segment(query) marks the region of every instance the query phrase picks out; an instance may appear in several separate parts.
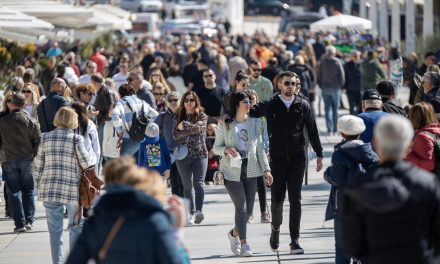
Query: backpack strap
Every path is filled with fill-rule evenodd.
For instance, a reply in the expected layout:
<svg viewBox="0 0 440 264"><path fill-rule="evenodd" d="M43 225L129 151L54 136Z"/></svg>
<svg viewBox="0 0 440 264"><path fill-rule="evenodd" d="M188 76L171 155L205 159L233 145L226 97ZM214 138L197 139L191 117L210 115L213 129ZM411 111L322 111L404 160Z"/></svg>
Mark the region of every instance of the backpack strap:
<svg viewBox="0 0 440 264"><path fill-rule="evenodd" d="M117 220L115 222L105 240L103 245L99 251L98 254L98 263L103 263L107 254L108 250L110 247L113 241L119 230L125 221L125 220L124 216L119 216Z"/></svg>

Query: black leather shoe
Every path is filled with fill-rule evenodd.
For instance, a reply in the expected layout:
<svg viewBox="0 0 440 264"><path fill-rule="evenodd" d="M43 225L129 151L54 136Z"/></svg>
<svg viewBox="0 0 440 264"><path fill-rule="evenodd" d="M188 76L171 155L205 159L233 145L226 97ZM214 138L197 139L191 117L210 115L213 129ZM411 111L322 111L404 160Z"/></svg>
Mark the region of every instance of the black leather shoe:
<svg viewBox="0 0 440 264"><path fill-rule="evenodd" d="M273 252L278 251L279 245L279 238L280 230L275 230L272 228L270 239L270 246Z"/></svg>
<svg viewBox="0 0 440 264"><path fill-rule="evenodd" d="M294 240L290 245L290 254L294 255L299 254L304 254L304 252L303 248L299 245L298 240Z"/></svg>

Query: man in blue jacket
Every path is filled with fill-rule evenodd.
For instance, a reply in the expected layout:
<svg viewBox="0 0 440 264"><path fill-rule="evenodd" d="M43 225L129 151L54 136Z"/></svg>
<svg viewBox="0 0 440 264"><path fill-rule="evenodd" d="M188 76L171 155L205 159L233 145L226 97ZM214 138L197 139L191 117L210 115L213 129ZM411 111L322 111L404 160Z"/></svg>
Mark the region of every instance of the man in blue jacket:
<svg viewBox="0 0 440 264"><path fill-rule="evenodd" d="M43 133L49 132L55 129L55 127L53 123L56 112L62 107L69 105L69 102L63 96L64 92L67 87L66 82L60 78L56 78L51 81L50 87L50 92L48 96L38 105L37 109L37 113L41 131Z"/></svg>
<svg viewBox="0 0 440 264"><path fill-rule="evenodd" d="M373 130L375 125L379 120L379 119L388 114L382 111L383 103L379 94L376 90L368 90L364 92L362 99L362 113L357 116L362 118L364 122L366 127L365 131L361 134L360 139L365 143L370 143L373 137Z"/></svg>

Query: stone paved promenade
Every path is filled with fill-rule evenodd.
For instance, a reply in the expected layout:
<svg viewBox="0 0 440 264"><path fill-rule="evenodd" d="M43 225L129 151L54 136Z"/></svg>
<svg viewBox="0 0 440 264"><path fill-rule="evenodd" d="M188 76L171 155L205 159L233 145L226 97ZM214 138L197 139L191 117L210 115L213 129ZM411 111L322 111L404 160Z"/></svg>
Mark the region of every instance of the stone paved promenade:
<svg viewBox="0 0 440 264"><path fill-rule="evenodd" d="M190 253L193 263L205 264L238 263L278 263L275 253L271 252L268 242L270 234L270 225L260 223L260 217L258 201L256 201L254 209L255 223L248 225L248 241L254 253L254 257L248 258L233 257L226 234L233 225L234 217L234 209L229 197L223 186L207 186L205 200L205 221L200 225L185 227L185 241ZM280 257L281 263L333 263L334 253L334 247L332 222L328 222L323 227L323 219L329 191L329 185L322 180L322 172L315 173L316 159L313 158L309 165L309 184L303 188L303 205L300 242L305 250L305 255L289 256L289 247L288 220L282 226L280 240ZM3 218L4 214L3 207L0 211L0 263L11 264L48 264L51 259L50 254L49 237L42 202L37 202L36 220L33 231L21 234L13 234L13 222L9 219ZM339 142L339 136L329 137L321 135L321 139L325 152L324 169L328 166L334 143ZM324 118L318 118L318 126L320 131L325 131ZM68 251L68 233L64 232L65 251ZM285 202L284 219L288 219L288 202ZM268 201L270 204L270 192L268 192Z"/></svg>

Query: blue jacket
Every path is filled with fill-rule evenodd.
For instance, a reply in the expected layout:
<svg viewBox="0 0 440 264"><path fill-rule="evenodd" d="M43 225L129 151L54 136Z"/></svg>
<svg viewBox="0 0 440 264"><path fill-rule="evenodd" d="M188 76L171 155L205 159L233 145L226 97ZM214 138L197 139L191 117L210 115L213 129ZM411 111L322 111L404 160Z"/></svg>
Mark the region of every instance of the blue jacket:
<svg viewBox="0 0 440 264"><path fill-rule="evenodd" d="M138 264L156 264L165 263L170 264L183 262L178 253L177 244L175 240L172 222L169 214L164 211L160 203L153 198L140 191L134 189L128 186L118 185L110 185L106 193L102 196L93 210L93 214L85 224L83 230L73 248L66 263L68 264L85 263L90 259L97 259L98 253L117 219L121 216L125 216L125 221L118 231L108 250L103 263L108 264L118 264L123 263Z"/></svg>
<svg viewBox="0 0 440 264"><path fill-rule="evenodd" d="M158 171L162 176L165 170L171 170L171 158L170 153L164 139L163 139L158 136L154 138L148 137L146 136L140 144L140 148L138 156L138 166L145 167Z"/></svg>
<svg viewBox="0 0 440 264"><path fill-rule="evenodd" d="M52 91L42 102L38 105L37 110L38 119L40 124L40 129L42 133L50 132L56 128L53 123L55 116L56 112L62 107L69 105L69 102L61 95Z"/></svg>
<svg viewBox="0 0 440 264"><path fill-rule="evenodd" d="M345 140L334 146L335 150L332 156L331 166L328 167L324 173L324 179L332 185L326 212L326 220L334 219L334 216L339 207L342 196L342 190L347 186L353 185L363 180L366 172L376 167L379 160L377 154L373 151L370 143L364 143L360 140Z"/></svg>
<svg viewBox="0 0 440 264"><path fill-rule="evenodd" d="M360 139L365 143L369 143L372 141L373 137L373 132L375 124L379 121L380 118L389 114L379 110L370 111L369 112L367 108L367 112L359 113L358 117L362 118L366 127L365 131L361 134Z"/></svg>

